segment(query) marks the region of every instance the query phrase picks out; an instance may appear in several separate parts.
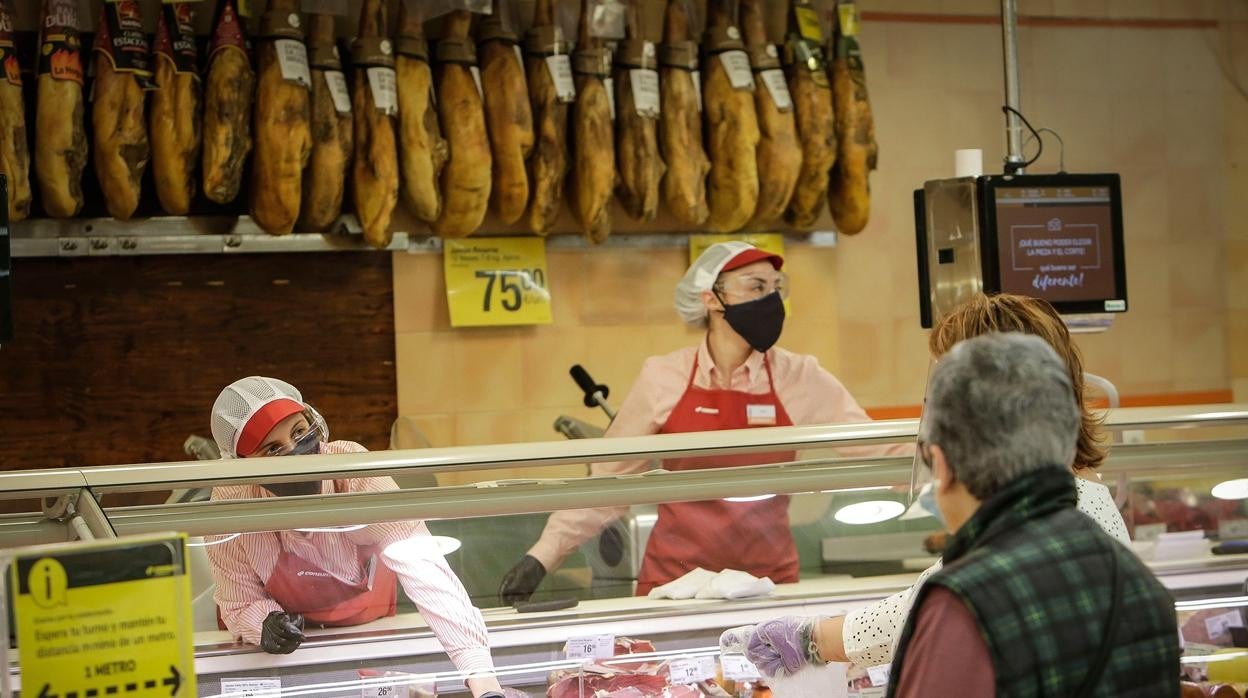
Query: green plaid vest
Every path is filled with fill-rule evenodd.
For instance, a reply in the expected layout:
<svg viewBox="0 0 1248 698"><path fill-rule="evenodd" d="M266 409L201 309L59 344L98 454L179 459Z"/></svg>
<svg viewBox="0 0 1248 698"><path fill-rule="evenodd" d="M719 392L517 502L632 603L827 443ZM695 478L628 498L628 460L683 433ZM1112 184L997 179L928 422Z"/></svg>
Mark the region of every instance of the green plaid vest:
<svg viewBox="0 0 1248 698"><path fill-rule="evenodd" d="M1053 469L1025 475L983 503L974 516L951 537L943 557L944 567L920 588L894 657L890 697L904 672L905 654L925 592L937 584L956 594L973 614L992 658L998 696L1013 698L1050 698L1077 696L1105 642L1109 642L1106 665L1088 696L1179 696L1179 646L1173 598L1134 553L1103 532L1097 523L1076 509L1076 489L1069 471ZM1121 596L1116 628L1107 628L1114 594L1115 559Z"/></svg>

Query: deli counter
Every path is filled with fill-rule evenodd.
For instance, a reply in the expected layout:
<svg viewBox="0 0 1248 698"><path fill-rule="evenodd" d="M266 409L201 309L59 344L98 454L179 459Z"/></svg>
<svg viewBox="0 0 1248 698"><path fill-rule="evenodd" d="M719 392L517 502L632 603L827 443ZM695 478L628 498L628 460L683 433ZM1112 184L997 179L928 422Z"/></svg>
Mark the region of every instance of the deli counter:
<svg viewBox="0 0 1248 698"><path fill-rule="evenodd" d="M718 635L729 628L784 615L837 615L905 589L938 557L932 546L939 528L932 517L896 516L909 506L916 472L912 455L896 454L916 439L917 419L851 425L796 427L475 447L154 464L0 473L0 498L27 503L26 512L0 516L0 547L176 531L189 535L198 695L239 695L279 684L285 696L464 694L463 680L401 588L397 615L356 627L308 629L308 640L291 655L269 655L218 629L205 545L239 534L282 530L336 530L397 521L423 520L485 619L495 663L504 686L541 696L556 678L581 675L576 693L587 694L584 662L567 656L569 639L607 636L636 647L631 664L718 657ZM1248 657L1243 628L1248 625L1248 556L1232 543L1248 539L1248 499L1215 498L1215 486L1248 477L1248 404L1197 407L1117 409L1106 413L1106 425L1115 442L1100 472L1131 532L1135 549L1173 593L1185 641L1184 672L1212 681L1244 670ZM658 600L634 595L637 572L658 507L669 502L720 500L747 503L787 495L789 523L800 561L800 582L780 585L765 596L744 599ZM544 580L528 609L499 606L500 578L536 541L550 512L586 507L618 507L624 512ZM640 474L604 477L544 477L550 467L646 458L658 465L666 458L780 452L797 454L783 463L669 472L658 467ZM228 501L206 500L212 486L386 476L395 478L399 490ZM168 491L167 504L114 507L118 494ZM473 484L431 486L438 475L472 473ZM491 480L491 471L520 469L534 477ZM11 683L21 687L16 650L10 654ZM890 446L892 455L862 456L863 448Z"/></svg>

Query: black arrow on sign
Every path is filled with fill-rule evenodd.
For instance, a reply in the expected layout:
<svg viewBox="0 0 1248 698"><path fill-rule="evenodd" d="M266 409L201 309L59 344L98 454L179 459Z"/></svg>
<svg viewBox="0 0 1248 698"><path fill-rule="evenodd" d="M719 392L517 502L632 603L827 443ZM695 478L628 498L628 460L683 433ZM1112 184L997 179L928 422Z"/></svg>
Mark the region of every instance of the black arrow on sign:
<svg viewBox="0 0 1248 698"><path fill-rule="evenodd" d="M124 691L128 693L136 692L142 687L150 690L157 686L157 680L148 680L142 684L135 682L110 686L103 689L86 689L84 694L85 698L95 698L101 694L108 695L117 695L124 687ZM182 677L176 666L170 665L171 675L159 682L165 686L170 687L170 696L176 696L182 684ZM44 684L37 698L61 698L58 694L52 693L50 684ZM70 691L65 694L64 698L79 698L78 691Z"/></svg>

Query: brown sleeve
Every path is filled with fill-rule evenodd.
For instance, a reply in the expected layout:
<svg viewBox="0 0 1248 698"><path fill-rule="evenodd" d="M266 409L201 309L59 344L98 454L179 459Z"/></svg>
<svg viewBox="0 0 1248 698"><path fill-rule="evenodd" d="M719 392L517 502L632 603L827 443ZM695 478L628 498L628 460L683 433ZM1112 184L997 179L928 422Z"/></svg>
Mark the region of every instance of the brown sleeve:
<svg viewBox="0 0 1248 698"><path fill-rule="evenodd" d="M891 677L898 682L897 698L919 698L927 696L957 696L961 698L992 698L996 695L994 670L987 646L970 611L958 597L944 588L936 587L929 592L919 608L916 626L898 676Z"/></svg>

